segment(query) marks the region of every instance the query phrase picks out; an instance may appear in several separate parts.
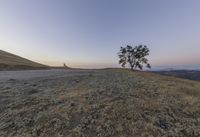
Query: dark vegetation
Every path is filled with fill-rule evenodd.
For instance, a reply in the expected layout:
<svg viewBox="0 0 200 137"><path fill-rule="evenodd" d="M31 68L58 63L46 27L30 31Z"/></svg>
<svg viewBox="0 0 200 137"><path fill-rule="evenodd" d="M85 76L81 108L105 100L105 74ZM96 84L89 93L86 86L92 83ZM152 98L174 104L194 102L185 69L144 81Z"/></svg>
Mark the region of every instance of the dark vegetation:
<svg viewBox="0 0 200 137"><path fill-rule="evenodd" d="M149 49L145 46L141 45L133 47L129 45L125 46L127 47L121 47L119 54L118 52L119 60L119 64L121 64L123 68L124 66L125 68L126 64L130 64L129 65L131 69L131 70L139 68L141 71L143 68L143 64L145 64L147 68L151 68L150 64L148 63L148 59L145 57L149 55Z"/></svg>

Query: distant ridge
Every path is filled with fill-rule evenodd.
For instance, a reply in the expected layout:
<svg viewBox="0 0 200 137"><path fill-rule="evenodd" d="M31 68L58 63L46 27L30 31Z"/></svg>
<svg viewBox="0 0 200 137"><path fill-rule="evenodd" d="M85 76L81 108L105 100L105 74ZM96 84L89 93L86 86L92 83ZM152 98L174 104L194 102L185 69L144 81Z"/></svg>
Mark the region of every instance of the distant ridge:
<svg viewBox="0 0 200 137"><path fill-rule="evenodd" d="M154 73L156 73L167 76L171 76L181 78L192 80L200 81L200 70L170 70L166 71L154 71Z"/></svg>
<svg viewBox="0 0 200 137"><path fill-rule="evenodd" d="M21 70L38 69L47 69L50 67L48 66L34 62L30 60L24 58L7 52L2 50L0 50L0 70Z"/></svg>

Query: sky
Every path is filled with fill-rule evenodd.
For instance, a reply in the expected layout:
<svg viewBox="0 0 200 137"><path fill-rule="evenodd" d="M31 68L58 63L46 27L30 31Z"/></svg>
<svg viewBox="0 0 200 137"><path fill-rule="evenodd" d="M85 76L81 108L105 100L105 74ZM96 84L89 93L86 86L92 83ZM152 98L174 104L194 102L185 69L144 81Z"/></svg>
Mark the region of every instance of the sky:
<svg viewBox="0 0 200 137"><path fill-rule="evenodd" d="M150 56L148 57L152 66L155 67L164 66L168 67L175 66L200 66L200 1L198 0L0 0L0 49L4 50L41 63L54 66L58 66L64 63L71 67L94 68L115 67L119 67L117 54L121 46L143 44L148 46L150 50Z"/></svg>

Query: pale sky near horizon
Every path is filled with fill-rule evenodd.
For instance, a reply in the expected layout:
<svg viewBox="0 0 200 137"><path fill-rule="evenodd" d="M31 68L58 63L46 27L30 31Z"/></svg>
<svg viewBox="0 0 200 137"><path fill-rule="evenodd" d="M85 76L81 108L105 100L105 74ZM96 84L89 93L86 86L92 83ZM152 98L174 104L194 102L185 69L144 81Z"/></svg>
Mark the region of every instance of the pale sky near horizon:
<svg viewBox="0 0 200 137"><path fill-rule="evenodd" d="M195 66L200 65L200 0L0 0L0 49L22 56L35 61L49 65L61 65L65 62L68 66L75 67L95 68L104 67L119 67L117 53L121 46L143 44L148 46L150 50L150 54L149 58L152 66L178 66L191 65Z"/></svg>

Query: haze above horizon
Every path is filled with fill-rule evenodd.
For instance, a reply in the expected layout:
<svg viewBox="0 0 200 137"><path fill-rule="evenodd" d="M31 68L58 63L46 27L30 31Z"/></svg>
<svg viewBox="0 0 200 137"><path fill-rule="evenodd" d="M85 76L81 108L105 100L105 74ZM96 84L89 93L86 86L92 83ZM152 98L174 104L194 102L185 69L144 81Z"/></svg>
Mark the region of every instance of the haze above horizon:
<svg viewBox="0 0 200 137"><path fill-rule="evenodd" d="M0 49L10 52L43 64L59 66L65 63L71 67L95 68L108 67L119 67L117 53L121 46L143 44L148 46L150 50L149 60L153 67L160 66L164 66L168 67L175 66L190 66L194 68L200 66L200 38L200 17L200 0L170 0L166 1L156 0L84 0L60 0L56 1L52 0L20 0L16 1L12 0L1 0L0 5Z"/></svg>

